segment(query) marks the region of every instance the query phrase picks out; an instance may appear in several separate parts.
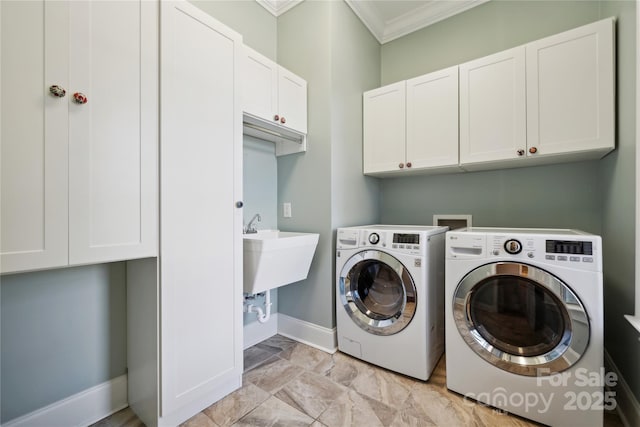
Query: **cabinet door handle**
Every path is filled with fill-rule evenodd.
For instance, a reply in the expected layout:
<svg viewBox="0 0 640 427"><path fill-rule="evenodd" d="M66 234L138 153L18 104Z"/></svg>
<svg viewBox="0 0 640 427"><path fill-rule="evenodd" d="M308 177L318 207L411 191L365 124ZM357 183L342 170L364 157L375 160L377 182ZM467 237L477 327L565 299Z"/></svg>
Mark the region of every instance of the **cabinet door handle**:
<svg viewBox="0 0 640 427"><path fill-rule="evenodd" d="M399 163L399 165L398 165L400 169L403 169L404 167L404 163Z"/></svg>
<svg viewBox="0 0 640 427"><path fill-rule="evenodd" d="M87 97L83 93L77 92L73 94L73 101L78 104L86 104L88 101Z"/></svg>
<svg viewBox="0 0 640 427"><path fill-rule="evenodd" d="M285 117L281 117L280 121L283 125L284 123L285 125L286 121Z"/></svg>
<svg viewBox="0 0 640 427"><path fill-rule="evenodd" d="M407 168L411 168L412 167L412 163L411 162L407 162L406 164Z"/></svg>
<svg viewBox="0 0 640 427"><path fill-rule="evenodd" d="M237 208L242 208L243 206L243 201L237 201L235 205L236 205Z"/></svg>
<svg viewBox="0 0 640 427"><path fill-rule="evenodd" d="M523 156L525 152L523 149L518 149L517 151L517 155L519 156Z"/></svg>
<svg viewBox="0 0 640 427"><path fill-rule="evenodd" d="M276 114L274 117L274 121L278 121L280 120L280 116Z"/></svg>
<svg viewBox="0 0 640 427"><path fill-rule="evenodd" d="M537 153L537 148L535 147L531 147L530 149L529 147L529 152L530 154L534 154Z"/></svg>
<svg viewBox="0 0 640 427"><path fill-rule="evenodd" d="M66 90L60 86L56 85L51 85L53 86L50 86L49 90L52 95L52 96L61 98L65 96L66 94Z"/></svg>

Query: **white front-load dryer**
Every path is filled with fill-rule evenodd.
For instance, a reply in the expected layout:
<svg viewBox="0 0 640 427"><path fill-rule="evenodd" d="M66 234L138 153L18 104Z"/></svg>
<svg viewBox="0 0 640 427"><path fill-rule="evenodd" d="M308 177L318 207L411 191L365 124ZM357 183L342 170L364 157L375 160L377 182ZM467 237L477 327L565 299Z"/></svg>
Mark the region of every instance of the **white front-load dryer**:
<svg viewBox="0 0 640 427"><path fill-rule="evenodd" d="M603 305L602 246L601 237L574 230L472 228L446 233L446 286L445 291L447 388L463 395L469 404L486 404L550 426L601 427L603 422L603 408L611 409L615 406L614 396L602 388L609 379L603 368Z"/></svg>
<svg viewBox="0 0 640 427"><path fill-rule="evenodd" d="M337 230L336 249L336 318L339 350L360 359L390 370L423 380L427 380L444 350L444 240L447 227L419 226L370 225L359 227L341 228Z"/></svg>

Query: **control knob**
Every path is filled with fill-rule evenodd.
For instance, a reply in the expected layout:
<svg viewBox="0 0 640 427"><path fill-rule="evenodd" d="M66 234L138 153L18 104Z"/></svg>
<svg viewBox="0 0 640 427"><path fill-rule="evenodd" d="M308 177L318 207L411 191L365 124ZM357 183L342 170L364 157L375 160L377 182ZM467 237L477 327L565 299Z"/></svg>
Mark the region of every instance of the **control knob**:
<svg viewBox="0 0 640 427"><path fill-rule="evenodd" d="M378 243L380 239L379 235L376 233L371 233L369 236L369 242L374 245Z"/></svg>
<svg viewBox="0 0 640 427"><path fill-rule="evenodd" d="M522 250L522 246L520 242L518 240L514 239L510 239L505 242L504 247L507 253L512 254L517 254L521 252Z"/></svg>

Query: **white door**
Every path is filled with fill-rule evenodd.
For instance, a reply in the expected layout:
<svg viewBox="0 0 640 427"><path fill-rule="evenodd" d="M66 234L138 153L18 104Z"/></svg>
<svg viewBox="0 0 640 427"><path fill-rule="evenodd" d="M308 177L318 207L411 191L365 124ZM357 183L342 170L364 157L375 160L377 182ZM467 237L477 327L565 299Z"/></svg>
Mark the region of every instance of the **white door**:
<svg viewBox="0 0 640 427"><path fill-rule="evenodd" d="M278 108L277 113L280 117L280 123L284 126L294 129L305 134L307 133L307 82L303 79L282 67L278 66Z"/></svg>
<svg viewBox="0 0 640 427"><path fill-rule="evenodd" d="M273 117L277 114L278 78L278 65L269 59L244 45L243 49L245 53L243 60L243 70L242 95L243 111L252 115L268 121L275 121Z"/></svg>
<svg viewBox="0 0 640 427"><path fill-rule="evenodd" d="M405 86L405 80L363 93L363 168L365 174L382 172L399 171L405 167L405 141L406 137L405 116L406 101Z"/></svg>
<svg viewBox="0 0 640 427"><path fill-rule="evenodd" d="M411 79L406 81L406 133L406 162L411 164L411 169L432 168L448 166L454 166L458 164L458 65L449 68Z"/></svg>
<svg viewBox="0 0 640 427"><path fill-rule="evenodd" d="M460 77L460 164L467 164L497 161L525 157L526 144L525 59L524 47L518 47L459 65Z"/></svg>
<svg viewBox="0 0 640 427"><path fill-rule="evenodd" d="M68 4L60 2L30 1L0 1L2 55L0 129L1 194L0 211L0 273L64 266L68 261L67 240L67 220L68 198L67 183L68 163L67 156L68 68ZM66 97L53 97L48 88L56 84L67 91Z"/></svg>
<svg viewBox="0 0 640 427"><path fill-rule="evenodd" d="M158 71L158 4L153 1L122 1L70 2L70 25L69 106L69 255L71 264L109 261L157 255L157 217ZM75 103L71 98L77 92L84 94L88 100L86 104Z"/></svg>
<svg viewBox="0 0 640 427"><path fill-rule="evenodd" d="M526 48L527 62L527 130L529 147L535 147L533 155L541 155L601 149L608 151L615 147L614 111L614 19L610 18L528 44Z"/></svg>
<svg viewBox="0 0 640 427"><path fill-rule="evenodd" d="M161 413L164 417L185 405L210 394L223 384L241 377L242 369L242 210L236 207L242 193L242 115L238 81L235 72L241 64L241 37L187 2L163 2L161 13L161 118L161 241L160 264L161 310Z"/></svg>

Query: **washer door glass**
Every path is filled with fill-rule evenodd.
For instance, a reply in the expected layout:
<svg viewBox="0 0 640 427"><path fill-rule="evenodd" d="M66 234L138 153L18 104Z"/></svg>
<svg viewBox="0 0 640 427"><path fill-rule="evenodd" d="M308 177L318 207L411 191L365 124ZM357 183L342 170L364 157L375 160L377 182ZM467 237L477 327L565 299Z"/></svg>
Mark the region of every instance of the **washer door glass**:
<svg viewBox="0 0 640 427"><path fill-rule="evenodd" d="M352 256L344 266L339 278L340 293L341 303L351 318L360 328L377 335L390 335L399 332L409 324L415 313L416 303L416 291L414 282L408 271L397 258L383 252L372 250L361 252Z"/></svg>
<svg viewBox="0 0 640 427"><path fill-rule="evenodd" d="M526 264L504 262L488 264L476 269L463 278L456 290L453 303L454 318L459 331L469 346L484 359L506 371L529 376L547 375L567 369L578 361L586 349L589 338L588 316L579 300L567 285L548 272Z"/></svg>

